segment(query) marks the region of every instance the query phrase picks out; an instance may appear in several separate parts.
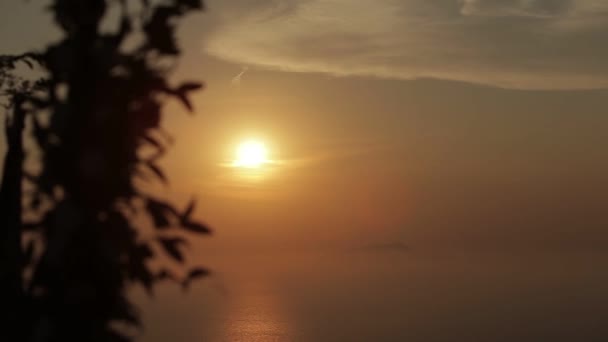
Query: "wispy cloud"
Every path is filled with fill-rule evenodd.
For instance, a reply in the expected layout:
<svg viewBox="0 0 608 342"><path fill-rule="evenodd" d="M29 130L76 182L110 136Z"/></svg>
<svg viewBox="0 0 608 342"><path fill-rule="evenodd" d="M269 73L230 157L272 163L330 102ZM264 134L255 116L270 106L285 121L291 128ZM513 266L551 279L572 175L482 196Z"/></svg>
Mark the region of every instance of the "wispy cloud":
<svg viewBox="0 0 608 342"><path fill-rule="evenodd" d="M295 169L332 163L343 162L348 160L366 157L372 154L377 154L391 149L392 147L385 143L357 143L344 141L337 144L324 146L317 151L303 156L297 156L292 158L282 159L277 161L277 165L282 168Z"/></svg>
<svg viewBox="0 0 608 342"><path fill-rule="evenodd" d="M211 55L244 65L299 72L319 72L337 75L353 75L400 79L432 78L461 81L502 87L528 89L587 89L608 87L608 6L608 2L601 0L379 0L371 2L365 0L286 0L282 1L236 0L230 2L210 0L211 13L218 13L217 23L205 40L205 49Z"/></svg>
<svg viewBox="0 0 608 342"><path fill-rule="evenodd" d="M571 0L462 0L461 14L466 15L497 16L516 16L551 17L555 17L566 14L574 8L575 1Z"/></svg>
<svg viewBox="0 0 608 342"><path fill-rule="evenodd" d="M234 86L239 86L241 85L242 77L248 70L248 67L243 67L240 73L239 73L234 77L232 78L231 83Z"/></svg>

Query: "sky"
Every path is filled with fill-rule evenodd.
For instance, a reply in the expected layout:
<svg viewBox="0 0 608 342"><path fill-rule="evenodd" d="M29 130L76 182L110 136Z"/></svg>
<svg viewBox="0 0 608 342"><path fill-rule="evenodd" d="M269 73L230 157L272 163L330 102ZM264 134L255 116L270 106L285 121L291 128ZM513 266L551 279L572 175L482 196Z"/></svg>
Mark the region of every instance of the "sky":
<svg viewBox="0 0 608 342"><path fill-rule="evenodd" d="M585 89L606 87L606 60L608 51L602 44L607 34L605 18L608 4L595 0L446 0L435 1L415 0L380 0L371 4L367 1L351 0L296 1L249 1L209 2L210 7L223 14L207 39L206 51L212 55L228 61L268 67L274 69L305 72L323 72L335 75L360 75L393 79L434 78L521 89Z"/></svg>
<svg viewBox="0 0 608 342"><path fill-rule="evenodd" d="M170 187L159 190L183 204L194 195L198 200L197 215L215 228L215 236L202 242L197 252L215 268L243 267L244 257L266 255L285 257L296 251L350 255L350 250L390 250L403 245L417 258L440 261L448 269L450 257L489 262L494 270L502 268L524 289L534 288L518 299L552 307L536 297L548 280L561 282L559 296L583 291L587 297L559 306L556 312L583 312L586 304L605 301L608 253L608 112L608 2L599 0L260 0L208 0L208 12L188 17L180 26L178 37L184 52L173 79L203 79L208 87L193 98L198 113L190 117L176 103L168 104L164 124L177 141L163 163L171 179ZM0 3L0 53L13 53L35 48L57 37L39 1L10 1ZM228 167L239 141L253 137L265 142L275 163L253 171ZM448 276L464 289L476 288L480 283ZM572 331L589 328L591 319L571 325ZM479 278L484 265L481 261L473 273ZM529 273L516 273L530 261ZM276 257L262 261L278 266ZM425 285L419 276L412 287ZM528 313L525 305L512 310Z"/></svg>
<svg viewBox="0 0 608 342"><path fill-rule="evenodd" d="M210 63L206 79L210 88L200 96L201 119L211 112L210 130L216 137L206 145L216 151L216 142L238 140L238 134L261 134L286 163L258 184L247 184L253 191L234 195L236 201L250 200L254 214L241 216L246 222L226 226L252 226L274 238L291 236L300 241L339 240L398 240L414 247L504 250L605 250L607 240L605 208L608 180L607 118L605 109L608 51L604 43L608 37L608 6L601 1L378 1L372 6L366 1L208 1L209 15L202 31L194 18L183 27L183 41L199 41L199 56L186 56L182 70L195 70ZM229 196L218 187L211 196ZM292 228L277 232L275 226ZM199 171L195 165L192 177ZM209 213L216 211L211 203Z"/></svg>
<svg viewBox="0 0 608 342"><path fill-rule="evenodd" d="M198 114L189 117L176 103L169 104L164 122L178 140L164 163L173 180L170 187L160 190L184 202L193 195L200 199L199 215L217 229L218 248L251 246L360 244L395 241L422 248L507 251L520 248L531 252L550 250L605 251L607 241L605 208L608 198L608 117L605 112L608 76L608 5L599 0L511 0L376 1L373 6L360 0L209 1L207 13L189 16L180 26L178 38L184 52L173 79L202 79L208 87L194 97ZM10 1L0 4L0 53L15 53L41 47L59 36L41 1ZM258 138L267 143L275 163L250 174L227 167L240 140Z"/></svg>

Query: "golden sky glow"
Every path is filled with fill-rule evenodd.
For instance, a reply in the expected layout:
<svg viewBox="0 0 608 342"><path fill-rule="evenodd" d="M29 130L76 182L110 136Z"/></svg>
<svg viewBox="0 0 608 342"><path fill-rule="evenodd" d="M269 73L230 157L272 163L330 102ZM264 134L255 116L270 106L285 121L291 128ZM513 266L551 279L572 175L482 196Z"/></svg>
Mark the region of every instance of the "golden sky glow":
<svg viewBox="0 0 608 342"><path fill-rule="evenodd" d="M266 244L270 238L279 246L309 243L316 246L323 240L345 243L370 239L404 241L413 246L431 246L443 252L446 247L497 249L524 248L551 248L585 249L605 242L605 206L608 190L606 90L567 91L572 88L603 88L608 84L607 51L600 43L608 26L608 4L599 0L511 1L480 0L468 1L379 0L372 5L362 0L323 0L275 2L208 0L209 12L188 18L178 33L184 51L174 75L175 80L203 80L209 87L191 97L197 116L167 115L166 130L175 136L176 143L161 161L171 182L169 191L185 203L192 195L202 200L200 216L219 231L211 243L220 246ZM57 38L54 20L38 1L14 1L0 1L2 53L16 54L43 47ZM168 112L183 111L177 102L169 105ZM302 54L302 42L316 42ZM573 239L572 228L584 230ZM0 156L5 150L4 141L0 141Z"/></svg>

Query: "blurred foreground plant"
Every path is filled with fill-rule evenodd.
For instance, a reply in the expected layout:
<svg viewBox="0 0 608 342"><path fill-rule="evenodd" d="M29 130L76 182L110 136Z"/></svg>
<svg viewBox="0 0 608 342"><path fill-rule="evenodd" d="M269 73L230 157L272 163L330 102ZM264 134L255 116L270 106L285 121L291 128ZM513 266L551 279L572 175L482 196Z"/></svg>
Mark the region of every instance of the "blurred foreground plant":
<svg viewBox="0 0 608 342"><path fill-rule="evenodd" d="M173 259L178 264L185 265L183 247L188 242L185 233L210 234L209 228L192 218L194 201L182 211L162 198L147 192L143 183L156 179L167 184L167 178L157 163L172 140L160 126L162 109L167 100L175 98L191 111L190 93L203 87L201 83L190 82L172 86L167 79L173 62L180 54L175 38L175 21L192 11L203 10L201 0L175 0L160 2L141 0L54 0L50 9L65 37L41 53L27 55L23 63L39 65L46 76L34 84L10 84L9 104L12 111L7 127L9 151L6 158L1 197L6 208L1 212L3 253L1 262L3 309L10 317L2 341L129 341L131 337L127 332L141 323L125 292L128 284L139 283L151 293L155 283L164 280L172 280L186 287L192 280L207 275L207 270L200 267L156 267L151 263ZM23 172L23 134L26 117L31 123L31 133L39 149L40 160L35 171ZM145 221L146 216L155 228L147 231L135 222ZM4 71L14 66L14 57L5 57ZM115 24L114 30L100 29L108 24ZM21 197L23 178L27 192Z"/></svg>

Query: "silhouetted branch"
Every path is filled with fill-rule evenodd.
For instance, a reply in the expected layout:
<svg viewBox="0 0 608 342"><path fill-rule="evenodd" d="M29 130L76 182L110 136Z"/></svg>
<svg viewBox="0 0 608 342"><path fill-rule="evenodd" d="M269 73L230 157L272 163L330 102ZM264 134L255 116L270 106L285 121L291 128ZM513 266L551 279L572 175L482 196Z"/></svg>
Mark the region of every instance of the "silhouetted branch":
<svg viewBox="0 0 608 342"><path fill-rule="evenodd" d="M17 316L24 325L19 328L23 336L16 340L59 341L129 341L129 337L112 329L110 323L119 321L132 326L139 326L139 317L124 293L128 284L140 284L151 294L157 281L170 279L185 288L194 280L208 274L207 270L196 266L185 271L186 277L180 278L166 270L159 273L150 269L150 261L163 256L154 255L152 243L158 243L170 258L181 264L187 260L185 237L168 237L167 231L186 231L208 235L211 229L193 219L194 201L182 212L166 200L150 196L133 181L146 170L162 183L168 183L168 178L156 162L172 143L172 138L159 126L166 97L177 99L190 112L194 110L189 95L202 87L202 83L190 81L172 88L167 81L169 71L159 62L180 55L175 36L176 20L190 12L203 8L201 0L170 0L159 4L141 0L141 13L134 15L127 12L127 0L53 0L50 8L56 23L63 30L64 38L41 53L29 53L18 56L0 56L0 84L3 94L12 98L14 111L7 133L13 141L21 141L26 113L32 120L32 136L41 152L40 171L35 174L23 173L23 148L17 145L7 165L13 172L4 173L3 187L13 186L2 193L11 195L2 201L7 217L12 215L12 233L1 240L13 246L1 270L12 269L11 278L15 293L19 290L12 307L21 307L25 316ZM39 212L45 203L39 220L21 223L21 186L23 178L34 186L26 211ZM35 81L24 80L7 72L21 62L30 68L40 65L49 78ZM110 6L121 6L117 32L101 34L99 27ZM158 236L143 240L133 218L142 215L149 216ZM144 34L144 42L128 51L121 46L131 35ZM19 237L24 231L39 237L39 243L29 242L22 251ZM31 268L32 275L24 291L21 283L22 267ZM154 154L143 157L139 151L152 148ZM50 120L41 117L50 113Z"/></svg>

